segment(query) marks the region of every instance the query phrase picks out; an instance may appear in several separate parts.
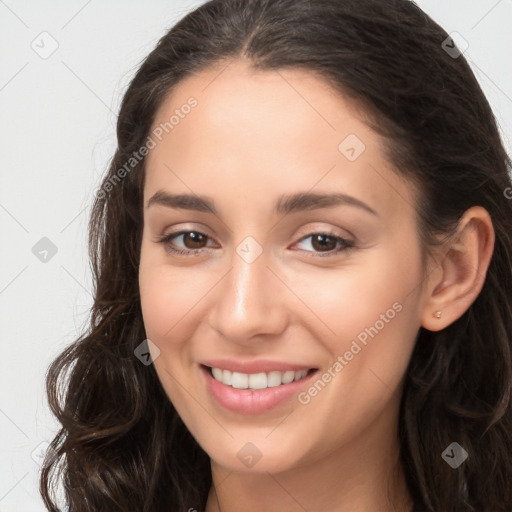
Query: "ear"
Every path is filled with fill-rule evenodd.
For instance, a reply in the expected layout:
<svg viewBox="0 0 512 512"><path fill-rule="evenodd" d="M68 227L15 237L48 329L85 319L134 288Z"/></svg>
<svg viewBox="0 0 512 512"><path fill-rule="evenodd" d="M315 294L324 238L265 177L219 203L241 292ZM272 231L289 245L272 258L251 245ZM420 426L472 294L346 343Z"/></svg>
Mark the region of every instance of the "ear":
<svg viewBox="0 0 512 512"><path fill-rule="evenodd" d="M478 296L484 284L486 275L494 249L495 235L490 215L483 207L475 206L467 210L461 219L456 233L447 245L442 248L442 256L437 260L435 269L430 273L425 291L423 306L421 313L421 326L431 331L438 331L451 324L463 315Z"/></svg>

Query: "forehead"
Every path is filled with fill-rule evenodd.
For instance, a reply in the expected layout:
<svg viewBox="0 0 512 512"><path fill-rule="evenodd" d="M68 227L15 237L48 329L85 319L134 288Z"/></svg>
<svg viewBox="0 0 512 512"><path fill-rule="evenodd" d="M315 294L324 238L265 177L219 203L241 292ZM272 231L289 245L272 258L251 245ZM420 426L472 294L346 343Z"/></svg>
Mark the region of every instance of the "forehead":
<svg viewBox="0 0 512 512"><path fill-rule="evenodd" d="M346 99L321 78L307 71L290 69L267 71L254 70L244 61L232 61L219 64L192 75L180 82L164 100L155 117L151 133L158 131L158 137L154 137L156 144L148 156L146 164L146 190L153 193L167 184L187 192L200 187L202 193L219 189L219 184L237 185L240 191L250 190L263 196L273 195L277 188L282 193L319 188L345 188L365 195L367 202L381 205L381 209L396 210L412 191L398 179L385 155L382 139L366 125L357 106Z"/></svg>
<svg viewBox="0 0 512 512"><path fill-rule="evenodd" d="M377 137L359 117L355 103L347 101L323 79L312 72L299 69L257 70L245 61L237 60L219 63L191 75L179 82L163 101L155 117L153 129L169 121L173 114L180 114L181 110L189 110L186 105L192 97L198 103L186 117L191 117L207 124L209 131L208 141L228 133L232 137L238 133L241 137L248 132L275 141L274 135L279 134L278 143L282 144L289 139L303 135L306 125L313 136L328 135L345 130L349 124L362 138ZM172 129L175 135L185 130L177 129L184 119L181 115L180 120ZM202 126L194 126L194 130L199 132Z"/></svg>

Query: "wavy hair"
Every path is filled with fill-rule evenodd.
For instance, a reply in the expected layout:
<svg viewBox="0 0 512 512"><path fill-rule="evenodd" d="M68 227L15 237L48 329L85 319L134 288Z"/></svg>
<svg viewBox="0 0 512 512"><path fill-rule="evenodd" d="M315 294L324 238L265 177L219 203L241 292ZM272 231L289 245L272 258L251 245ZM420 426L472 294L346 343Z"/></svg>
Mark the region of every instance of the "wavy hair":
<svg viewBox="0 0 512 512"><path fill-rule="evenodd" d="M209 66L242 58L258 70L300 69L315 73L341 93L364 106L370 126L386 138L388 157L398 172L420 192L417 202L418 229L425 255L436 244L437 236L453 234L464 211L477 204L489 211L495 231L494 251L481 293L458 320L437 333L420 328L406 374L399 416L400 458L416 510L435 512L509 512L512 508L512 205L511 160L504 149L492 110L463 54L455 58L442 48L448 34L410 0L210 0L185 16L162 37L140 66L123 97L117 124L117 147L94 203L89 223L89 248L94 287L94 300L89 321L82 334L53 361L46 375L46 389L51 410L61 424L41 470L40 491L48 511L58 512L57 488L61 483L69 512L203 510L212 481L209 458L191 435L163 390L153 366L144 366L134 355L134 349L146 338L140 306L138 272L143 222L142 197L145 158L140 159L120 180L120 170L146 142L158 108L181 80ZM455 471L442 459L441 452L455 440L470 454L467 460Z"/></svg>

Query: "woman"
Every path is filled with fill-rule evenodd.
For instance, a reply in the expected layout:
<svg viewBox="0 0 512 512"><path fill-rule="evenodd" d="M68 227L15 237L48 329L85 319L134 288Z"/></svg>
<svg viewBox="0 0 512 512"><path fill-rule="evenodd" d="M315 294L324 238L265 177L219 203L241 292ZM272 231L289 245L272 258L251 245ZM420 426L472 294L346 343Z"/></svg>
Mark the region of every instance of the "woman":
<svg viewBox="0 0 512 512"><path fill-rule="evenodd" d="M468 65L444 31L411 2L403 0L212 0L186 16L161 39L139 70L124 96L117 126L118 147L96 199L90 225L90 246L96 287L90 329L50 366L47 383L50 406L62 425L41 475L41 490L48 510L59 510L51 494L60 462L68 510L292 511L510 511L512 504L511 334L512 330L512 214L510 165L489 106Z"/></svg>

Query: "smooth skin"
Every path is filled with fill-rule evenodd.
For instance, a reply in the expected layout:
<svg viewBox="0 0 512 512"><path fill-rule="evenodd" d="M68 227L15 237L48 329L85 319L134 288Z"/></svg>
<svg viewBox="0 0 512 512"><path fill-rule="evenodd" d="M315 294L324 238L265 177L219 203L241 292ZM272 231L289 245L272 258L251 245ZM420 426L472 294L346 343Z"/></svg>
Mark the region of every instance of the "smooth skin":
<svg viewBox="0 0 512 512"><path fill-rule="evenodd" d="M144 224L139 277L142 308L147 337L160 349L153 362L163 388L194 437L210 456L213 479L206 512L280 512L408 512L412 505L398 457L398 415L403 379L420 326L435 332L451 324L464 313L481 291L494 246L494 232L488 212L479 206L467 210L451 245L440 247L426 269L422 268L414 188L396 174L385 155L384 141L364 123L360 110L313 74L302 70L255 71L242 59L219 64L185 79L172 91L157 113L153 129L164 123L193 96L198 102L154 147L147 156L144 195ZM209 395L199 372L199 361L219 357L247 360L265 358L310 366L326 372L362 332L374 325L397 302L401 308L307 405L294 398L272 410L254 416L223 410ZM273 206L281 195L299 192L343 193L367 204L376 214L349 203L276 215ZM158 192L207 196L214 201L218 214L147 203ZM352 162L338 145L353 133L366 147ZM262 456L250 469L236 454L250 441ZM260 246L262 253L249 264L236 249L250 235L252 252ZM167 245L190 252L190 256L171 253L159 239L182 229L193 233L174 237ZM344 246L335 238L321 240L320 233L350 240L354 247L335 252Z"/></svg>

